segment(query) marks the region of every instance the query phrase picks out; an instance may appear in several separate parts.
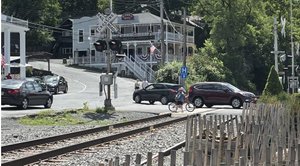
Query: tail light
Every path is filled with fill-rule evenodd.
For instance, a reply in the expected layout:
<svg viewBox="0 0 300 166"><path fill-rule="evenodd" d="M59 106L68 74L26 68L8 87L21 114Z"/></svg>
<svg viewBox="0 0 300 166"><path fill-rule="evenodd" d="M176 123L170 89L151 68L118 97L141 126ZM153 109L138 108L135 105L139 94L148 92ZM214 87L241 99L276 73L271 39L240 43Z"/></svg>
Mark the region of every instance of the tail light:
<svg viewBox="0 0 300 166"><path fill-rule="evenodd" d="M12 90L8 90L7 93L13 95L20 93L20 89L10 89Z"/></svg>
<svg viewBox="0 0 300 166"><path fill-rule="evenodd" d="M189 89L189 94L192 93L193 88L192 85Z"/></svg>

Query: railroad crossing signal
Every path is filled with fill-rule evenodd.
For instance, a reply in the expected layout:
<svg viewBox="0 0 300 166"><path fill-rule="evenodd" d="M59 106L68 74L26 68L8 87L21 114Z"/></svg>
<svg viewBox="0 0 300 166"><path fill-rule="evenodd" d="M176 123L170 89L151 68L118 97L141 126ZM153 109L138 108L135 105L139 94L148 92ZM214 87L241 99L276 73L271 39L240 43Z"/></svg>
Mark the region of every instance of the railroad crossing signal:
<svg viewBox="0 0 300 166"><path fill-rule="evenodd" d="M103 15L102 13L98 13L97 16L99 19L99 24L96 30L101 33L105 31L106 28L109 28L112 32L116 33L120 30L111 23L117 18L117 15L111 12L108 16ZM100 22L102 22L101 24L100 26Z"/></svg>
<svg viewBox="0 0 300 166"><path fill-rule="evenodd" d="M94 44L96 51L103 52L103 51L108 49L108 45L109 47L112 51L116 51L116 52L120 53L122 48L122 42L118 40L113 40L115 39L108 41L108 43L104 40L97 40Z"/></svg>

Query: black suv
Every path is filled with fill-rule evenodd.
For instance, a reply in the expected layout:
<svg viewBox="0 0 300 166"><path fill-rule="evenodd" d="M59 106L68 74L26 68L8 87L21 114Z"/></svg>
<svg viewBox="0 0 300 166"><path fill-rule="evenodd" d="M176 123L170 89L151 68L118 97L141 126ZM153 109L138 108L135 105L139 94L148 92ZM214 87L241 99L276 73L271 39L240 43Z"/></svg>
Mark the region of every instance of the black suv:
<svg viewBox="0 0 300 166"><path fill-rule="evenodd" d="M234 108L240 108L243 104L245 102L256 102L256 97L253 93L249 92L243 91L232 85L228 83L224 82L202 82L192 85L189 89L189 99L197 108L201 107L205 104L208 108L212 107L214 105L230 105Z"/></svg>
<svg viewBox="0 0 300 166"><path fill-rule="evenodd" d="M175 100L175 96L177 92L177 90L182 86L178 84L166 83L155 83L147 86L143 89L137 90L134 91L133 96L133 100L137 103L141 103L141 101L149 101L150 104L154 104L155 101L159 101L164 105L169 104L167 103L172 102Z"/></svg>

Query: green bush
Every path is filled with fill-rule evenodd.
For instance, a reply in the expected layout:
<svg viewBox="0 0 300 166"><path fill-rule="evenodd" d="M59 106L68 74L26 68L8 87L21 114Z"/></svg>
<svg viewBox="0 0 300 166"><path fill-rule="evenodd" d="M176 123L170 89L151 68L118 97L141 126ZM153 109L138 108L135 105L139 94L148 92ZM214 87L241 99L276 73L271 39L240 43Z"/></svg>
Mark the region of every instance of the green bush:
<svg viewBox="0 0 300 166"><path fill-rule="evenodd" d="M274 65L273 65L270 70L267 81L265 87L263 91L263 95L278 95L283 92L283 88L279 80L278 74L277 73L274 68Z"/></svg>
<svg viewBox="0 0 300 166"><path fill-rule="evenodd" d="M285 92L281 92L280 94L276 95L263 95L259 98L258 102L261 103L271 104L275 105L280 104L284 105L286 107L287 111L295 112L296 113L300 113L300 94L298 93L293 94L289 94Z"/></svg>

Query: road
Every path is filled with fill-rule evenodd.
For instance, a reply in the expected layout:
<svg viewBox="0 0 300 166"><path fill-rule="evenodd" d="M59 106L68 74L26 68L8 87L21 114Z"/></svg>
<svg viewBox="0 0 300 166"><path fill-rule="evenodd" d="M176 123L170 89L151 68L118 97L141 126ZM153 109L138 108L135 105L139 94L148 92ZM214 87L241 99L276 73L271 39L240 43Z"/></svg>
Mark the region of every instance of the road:
<svg viewBox="0 0 300 166"><path fill-rule="evenodd" d="M62 60L51 60L51 71L56 74L64 76L68 82L69 90L67 94L60 93L54 96L54 100L51 109L59 111L61 110L82 108L85 102L86 102L90 109L91 108L104 107L105 96L99 96L99 87L100 73L93 72L82 69L67 67L63 64L62 65ZM157 113L169 112L167 106L163 105L159 102L155 102L154 105L150 105L147 101L141 104L136 104L132 99L132 93L134 89L134 84L135 80L127 78L117 77L118 90L118 97L114 99L114 93L113 89L111 94L112 100L112 104L117 111L139 111ZM33 114L45 110L42 106L29 107L29 109L25 110L19 110L14 107L5 105L1 107L1 117L14 117L23 116L29 114ZM240 114L241 110L239 109L232 109L228 106L218 106L220 107L206 108L200 108L195 110L194 112L219 113L234 114ZM29 62L34 68L46 70L48 68L46 62L38 61L33 62Z"/></svg>

